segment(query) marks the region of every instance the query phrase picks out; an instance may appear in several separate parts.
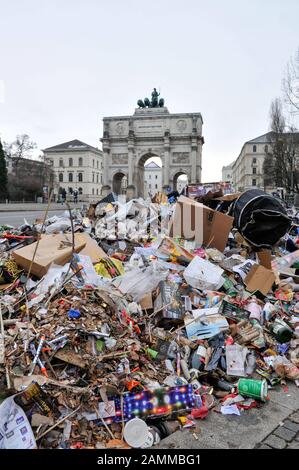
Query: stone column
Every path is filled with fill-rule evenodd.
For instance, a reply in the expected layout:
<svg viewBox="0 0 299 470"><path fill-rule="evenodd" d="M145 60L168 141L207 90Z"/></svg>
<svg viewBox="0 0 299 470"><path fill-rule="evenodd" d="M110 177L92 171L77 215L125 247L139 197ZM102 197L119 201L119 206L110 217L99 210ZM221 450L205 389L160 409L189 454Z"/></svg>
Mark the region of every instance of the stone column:
<svg viewBox="0 0 299 470"><path fill-rule="evenodd" d="M133 185L134 171L134 134L133 121L131 118L129 121L129 125L128 146L128 185Z"/></svg>
<svg viewBox="0 0 299 470"><path fill-rule="evenodd" d="M166 131L164 137L164 153L163 170L163 174L162 185L163 189L164 189L169 186L170 166L170 148L169 131Z"/></svg>
<svg viewBox="0 0 299 470"><path fill-rule="evenodd" d="M202 164L202 159L201 155L202 149L201 145L198 146L197 155L197 163L196 174L197 182L201 182L201 177L202 167L201 162Z"/></svg>
<svg viewBox="0 0 299 470"><path fill-rule="evenodd" d="M107 145L103 143L103 185L110 185L109 178L109 166L110 150L108 146L105 146Z"/></svg>
<svg viewBox="0 0 299 470"><path fill-rule="evenodd" d="M132 185L133 183L134 164L134 146L128 142L128 185Z"/></svg>
<svg viewBox="0 0 299 470"><path fill-rule="evenodd" d="M197 181L196 166L197 168L197 149L198 151L197 138L194 136L192 136L191 149L191 183L196 183Z"/></svg>

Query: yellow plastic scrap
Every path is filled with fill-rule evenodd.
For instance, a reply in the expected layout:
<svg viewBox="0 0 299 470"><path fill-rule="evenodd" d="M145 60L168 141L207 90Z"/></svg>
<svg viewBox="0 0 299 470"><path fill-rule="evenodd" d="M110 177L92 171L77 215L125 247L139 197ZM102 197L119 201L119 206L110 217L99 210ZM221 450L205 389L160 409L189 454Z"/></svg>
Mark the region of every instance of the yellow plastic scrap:
<svg viewBox="0 0 299 470"><path fill-rule="evenodd" d="M177 418L183 427L185 425L187 421L187 417L183 416L178 416Z"/></svg>
<svg viewBox="0 0 299 470"><path fill-rule="evenodd" d="M99 260L99 261L94 267L97 274L103 277L111 279L124 274L124 270L123 265L121 261L113 258L103 258Z"/></svg>

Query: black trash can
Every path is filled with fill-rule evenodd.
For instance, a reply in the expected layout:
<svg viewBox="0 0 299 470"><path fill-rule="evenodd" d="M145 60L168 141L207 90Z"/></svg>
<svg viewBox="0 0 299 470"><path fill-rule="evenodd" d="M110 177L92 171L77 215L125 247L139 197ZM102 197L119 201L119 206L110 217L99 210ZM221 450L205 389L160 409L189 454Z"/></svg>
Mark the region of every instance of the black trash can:
<svg viewBox="0 0 299 470"><path fill-rule="evenodd" d="M234 225L248 243L257 249L270 249L278 242L280 238L284 236L289 229L291 224L291 220L287 215L286 211L280 202L272 196L259 189L252 189L242 193L236 201L232 205L230 209L230 213L234 218Z"/></svg>

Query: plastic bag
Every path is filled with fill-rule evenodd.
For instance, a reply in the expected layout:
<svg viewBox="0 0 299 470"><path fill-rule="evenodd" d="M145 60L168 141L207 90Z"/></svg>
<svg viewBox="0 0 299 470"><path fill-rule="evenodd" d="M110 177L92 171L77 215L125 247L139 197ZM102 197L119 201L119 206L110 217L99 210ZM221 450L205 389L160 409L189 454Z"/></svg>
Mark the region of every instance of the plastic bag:
<svg viewBox="0 0 299 470"><path fill-rule="evenodd" d="M3 401L0 406L0 449L34 449L37 447L34 435L26 415L21 407L15 403L13 395Z"/></svg>
<svg viewBox="0 0 299 470"><path fill-rule="evenodd" d="M119 283L118 287L123 294L127 294L131 295L134 301L138 302L148 293L153 291L158 285L161 280L165 280L167 278L168 272L160 267L155 263L144 269L139 269L135 268L127 273L123 276L119 278L119 281L113 281Z"/></svg>
<svg viewBox="0 0 299 470"><path fill-rule="evenodd" d="M45 231L48 235L49 234L64 232L71 228L71 222L69 218L60 218L60 219L48 226Z"/></svg>

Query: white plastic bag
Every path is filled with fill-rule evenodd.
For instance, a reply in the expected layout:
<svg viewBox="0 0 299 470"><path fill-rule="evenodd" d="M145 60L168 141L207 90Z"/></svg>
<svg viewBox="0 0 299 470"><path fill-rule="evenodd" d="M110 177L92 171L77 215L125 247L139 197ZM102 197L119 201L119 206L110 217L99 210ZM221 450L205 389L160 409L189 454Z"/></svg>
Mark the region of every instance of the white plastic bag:
<svg viewBox="0 0 299 470"><path fill-rule="evenodd" d="M3 401L0 406L0 449L34 449L37 447L34 435L26 415L22 408L15 403L13 395Z"/></svg>

